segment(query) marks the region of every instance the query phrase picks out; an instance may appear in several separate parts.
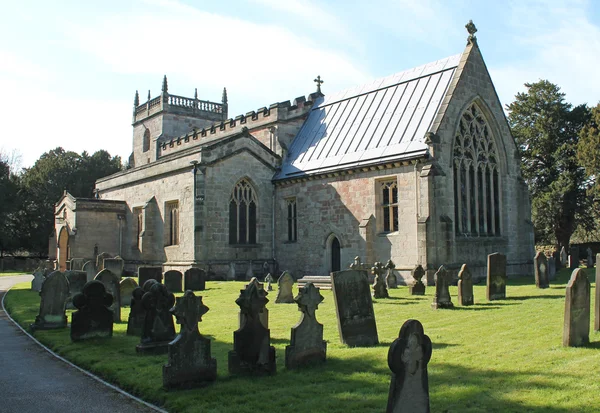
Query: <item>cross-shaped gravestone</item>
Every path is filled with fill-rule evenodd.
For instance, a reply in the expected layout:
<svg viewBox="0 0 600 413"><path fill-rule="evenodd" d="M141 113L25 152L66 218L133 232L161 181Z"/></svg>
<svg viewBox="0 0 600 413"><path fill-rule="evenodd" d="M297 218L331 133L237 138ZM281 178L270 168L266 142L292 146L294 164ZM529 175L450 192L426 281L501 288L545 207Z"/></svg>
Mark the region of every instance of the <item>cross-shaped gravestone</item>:
<svg viewBox="0 0 600 413"><path fill-rule="evenodd" d="M211 341L199 333L198 324L202 316L208 312L209 308L203 304L202 297L196 297L191 290L187 290L182 297L178 297L175 306L169 310L176 318L181 327L180 333L168 346L168 364L163 367L163 386L168 389L182 387L188 388L199 386L206 382L216 380L216 360L211 357Z"/></svg>
<svg viewBox="0 0 600 413"><path fill-rule="evenodd" d="M385 267L387 270L387 274L385 278L386 284L388 289L394 289L398 287L397 280L394 269L395 269L395 265L392 260L388 260Z"/></svg>
<svg viewBox="0 0 600 413"><path fill-rule="evenodd" d="M314 79L314 81L317 85L317 93L319 94L323 93L321 91L321 84L325 83L324 82L321 78L319 74L317 77L317 78Z"/></svg>
<svg viewBox="0 0 600 413"><path fill-rule="evenodd" d="M143 325L140 343L136 347L137 353L164 353L168 351L168 345L175 337L175 330L172 316L169 311L175 303L175 298L173 294L169 292L163 284L147 281L149 285L148 291L142 296L142 304L146 312ZM146 289L146 283L143 288Z"/></svg>
<svg viewBox="0 0 600 413"><path fill-rule="evenodd" d="M259 314L259 318L264 327L268 329L268 316L269 312L267 308L263 307ZM258 281L257 277L253 277L249 283L255 284L258 289L263 291L265 296L269 294L264 290L264 285ZM245 315L241 310L238 315L239 321L239 327L241 328L245 322Z"/></svg>
<svg viewBox="0 0 600 413"><path fill-rule="evenodd" d="M419 265L412 270L411 275L414 279L414 283L409 287L409 291L411 295L425 295L425 291L426 287L422 280L423 276L425 275L425 271L421 265Z"/></svg>
<svg viewBox="0 0 600 413"><path fill-rule="evenodd" d="M449 287L452 281L452 275L446 269L442 264L438 270L435 275L436 280L435 293L433 301L431 305L433 309L444 308L454 308L449 291Z"/></svg>
<svg viewBox="0 0 600 413"><path fill-rule="evenodd" d="M230 374L274 374L276 370L275 355L275 349L270 344L270 331L261 323L259 315L269 300L266 297L267 293L254 278L255 282L251 282L241 291L236 303L239 307L244 322L238 330L234 332L234 341L233 350L228 353L228 366Z"/></svg>
<svg viewBox="0 0 600 413"><path fill-rule="evenodd" d="M273 280L274 282L272 275L269 273L267 273L266 277L265 275L264 283L268 284L267 285L267 291L271 291L273 290L272 285Z"/></svg>
<svg viewBox="0 0 600 413"><path fill-rule="evenodd" d="M416 320L407 320L400 330L399 336L391 345L388 354L388 363L392 376L386 413L430 413L427 365L431 357L432 351L432 342L424 332L422 324Z"/></svg>
<svg viewBox="0 0 600 413"><path fill-rule="evenodd" d="M463 264L458 274L458 304L462 306L468 306L474 304L474 299L473 288L472 275L466 264Z"/></svg>
<svg viewBox="0 0 600 413"><path fill-rule="evenodd" d="M372 286L373 292L373 298L389 298L389 296L383 275L384 268L381 262L376 262L371 269L371 271L374 276L374 282Z"/></svg>
<svg viewBox="0 0 600 413"><path fill-rule="evenodd" d="M355 270L359 270L363 269L363 265L359 256L357 256L354 258L354 262L348 267L351 269Z"/></svg>
<svg viewBox="0 0 600 413"><path fill-rule="evenodd" d="M295 301L298 305L299 309L302 313L299 323L291 329L291 336L290 345L286 347L285 354L285 364L287 369L292 369L304 365L314 363L324 362L326 358L326 343L323 339L323 325L319 323L316 319L315 313L318 306L324 299L320 293L319 289L309 282L299 290L299 294L295 297Z"/></svg>
<svg viewBox="0 0 600 413"><path fill-rule="evenodd" d="M113 316L112 311L108 308L112 304L113 298L111 294L107 293L104 284L99 281L93 280L88 282L83 286L82 291L73 296L73 304L78 310L72 314L72 318L70 335L72 341L77 341L99 337L111 337L113 333Z"/></svg>

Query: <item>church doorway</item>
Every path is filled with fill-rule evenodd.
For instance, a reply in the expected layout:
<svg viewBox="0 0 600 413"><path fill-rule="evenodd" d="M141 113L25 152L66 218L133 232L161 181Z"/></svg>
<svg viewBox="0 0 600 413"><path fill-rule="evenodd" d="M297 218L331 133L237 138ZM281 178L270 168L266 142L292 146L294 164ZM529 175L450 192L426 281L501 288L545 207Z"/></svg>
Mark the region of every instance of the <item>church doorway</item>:
<svg viewBox="0 0 600 413"><path fill-rule="evenodd" d="M59 271L63 272L67 270L67 262L69 258L68 254L69 240L68 230L64 226L59 233L58 242L58 255L57 253L58 261L58 267Z"/></svg>
<svg viewBox="0 0 600 413"><path fill-rule="evenodd" d="M331 272L336 272L341 270L341 248L340 243L337 237L333 237L331 244Z"/></svg>

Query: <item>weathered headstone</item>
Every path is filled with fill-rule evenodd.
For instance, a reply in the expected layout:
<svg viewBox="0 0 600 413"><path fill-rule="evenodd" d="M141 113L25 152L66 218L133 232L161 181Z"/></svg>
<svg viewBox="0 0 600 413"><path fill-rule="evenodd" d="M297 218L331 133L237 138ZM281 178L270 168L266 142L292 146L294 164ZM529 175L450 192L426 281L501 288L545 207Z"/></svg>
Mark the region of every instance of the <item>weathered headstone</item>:
<svg viewBox="0 0 600 413"><path fill-rule="evenodd" d="M285 271L279 278L278 283L278 289L276 298L275 303L294 303L294 299L292 290L295 280L289 272Z"/></svg>
<svg viewBox="0 0 600 413"><path fill-rule="evenodd" d="M113 312L113 318L115 322L121 322L121 318L120 311L121 307L120 286L120 279L114 274L109 270L104 269L96 275L95 279L103 283L108 293L110 293L113 297L113 302L110 308Z"/></svg>
<svg viewBox="0 0 600 413"><path fill-rule="evenodd" d="M558 270L562 268L560 254L560 252L556 250L554 250L551 255L551 256L554 260L555 265L555 269ZM551 279L552 281L552 278Z"/></svg>
<svg viewBox="0 0 600 413"><path fill-rule="evenodd" d="M144 324L146 312L142 299L144 294L147 292L154 283L158 283L156 280L152 279L146 282L143 287L138 287L133 290L131 299L127 330L127 335L141 337L142 331Z"/></svg>
<svg viewBox="0 0 600 413"><path fill-rule="evenodd" d="M66 306L66 302L69 292L69 286L68 281L64 274L58 271L54 271L47 277L42 286L41 292L39 293L41 297L39 314L36 317L35 322L30 325L31 329L54 329L67 327L67 318L65 312Z"/></svg>
<svg viewBox="0 0 600 413"><path fill-rule="evenodd" d="M33 276L34 277L31 282L31 290L33 291L40 292L42 288L43 283L45 280L48 273L48 271L44 269L40 268L38 268L34 271Z"/></svg>
<svg viewBox="0 0 600 413"><path fill-rule="evenodd" d="M583 346L589 344L590 308L590 283L584 269L577 268L573 272L567 285L566 292L563 334L563 346Z"/></svg>
<svg viewBox="0 0 600 413"><path fill-rule="evenodd" d="M579 248L577 247L571 246L569 250L570 254L569 255L569 268L573 270L579 267L580 263Z"/></svg>
<svg viewBox="0 0 600 413"><path fill-rule="evenodd" d="M206 286L205 287L207 277L206 272L202 269L193 267L184 272L184 286L185 290L197 291L201 291L205 290Z"/></svg>
<svg viewBox="0 0 600 413"><path fill-rule="evenodd" d="M594 264L593 259L593 253L590 247L588 247L586 251L587 255L586 262L586 267L589 268L593 268Z"/></svg>
<svg viewBox="0 0 600 413"><path fill-rule="evenodd" d="M361 261L360 257L358 256L357 255L354 259L354 262L348 267L353 270L366 270L365 266Z"/></svg>
<svg viewBox="0 0 600 413"><path fill-rule="evenodd" d="M131 302L133 290L138 287L138 285L134 278L128 277L120 281L120 288L121 306L131 306Z"/></svg>
<svg viewBox="0 0 600 413"><path fill-rule="evenodd" d="M463 264L458 274L458 304L462 306L468 306L474 304L474 299L473 288L472 275L466 264Z"/></svg>
<svg viewBox="0 0 600 413"><path fill-rule="evenodd" d="M105 252L102 252L96 256L96 270L99 272L104 269L104 260L111 257L111 255Z"/></svg>
<svg viewBox="0 0 600 413"><path fill-rule="evenodd" d="M548 257L548 275L549 281L555 280L557 268L556 265L556 261L554 257Z"/></svg>
<svg viewBox="0 0 600 413"><path fill-rule="evenodd" d="M388 260L385 267L387 269L387 273L385 279L386 285L388 289L394 289L398 288L398 284L395 272L395 265L392 260Z"/></svg>
<svg viewBox="0 0 600 413"><path fill-rule="evenodd" d="M568 265L568 257L565 246L564 245L561 249L560 254L560 262L562 267L564 267Z"/></svg>
<svg viewBox="0 0 600 413"><path fill-rule="evenodd" d="M166 353L168 350L168 345L175 337L175 330L172 315L169 311L175 303L175 297L164 285L157 282L150 282L148 290L142 297L142 304L146 313L145 315L140 344L136 345L136 352L141 353ZM144 289L147 288L145 283Z"/></svg>
<svg viewBox="0 0 600 413"><path fill-rule="evenodd" d="M217 372L216 360L211 357L211 341L199 333L198 324L202 316L208 312L209 308L203 304L202 297L196 297L191 290L187 290L182 297L178 297L175 306L169 310L176 318L181 327L180 332L174 340L168 344L168 364L163 367L163 386L168 389L175 388L192 388L216 380Z"/></svg>
<svg viewBox="0 0 600 413"><path fill-rule="evenodd" d="M104 284L99 281L93 280L85 284L80 293L76 294L73 298L73 304L78 310L72 313L72 318L70 335L72 341L77 341L99 337L112 337L113 331L113 316L112 311L108 308L112 303L113 298L111 294L107 293Z"/></svg>
<svg viewBox="0 0 600 413"><path fill-rule="evenodd" d="M422 281L423 276L425 275L425 271L420 264L411 271L411 275L414 279L414 283L409 287L409 291L410 295L425 295L426 286Z"/></svg>
<svg viewBox="0 0 600 413"><path fill-rule="evenodd" d="M154 279L159 283L161 283L163 278L162 271L162 267L138 267L138 285L143 286L146 281L150 279Z"/></svg>
<svg viewBox="0 0 600 413"><path fill-rule="evenodd" d="M595 313L594 322L594 331L600 331L600 253L596 255L596 260L595 283L595 304L594 315Z"/></svg>
<svg viewBox="0 0 600 413"><path fill-rule="evenodd" d="M432 343L428 336L424 334L423 324L416 320L406 320L399 333L399 337L391 344L388 354L388 364L392 375L386 413L430 413L427 365L432 355Z"/></svg>
<svg viewBox="0 0 600 413"><path fill-rule="evenodd" d="M73 271L83 271L83 265L85 264L85 260L82 258L72 258L70 262L70 270Z"/></svg>
<svg viewBox="0 0 600 413"><path fill-rule="evenodd" d="M171 270L164 273L164 284L169 292L182 292L182 282L183 277L181 272L175 270Z"/></svg>
<svg viewBox="0 0 600 413"><path fill-rule="evenodd" d="M273 280L274 282L272 275L269 273L265 276L264 283L268 284L267 285L267 291L271 291L273 290L272 286Z"/></svg>
<svg viewBox="0 0 600 413"><path fill-rule="evenodd" d="M266 276L268 273L269 275L270 267L269 263L265 261L263 264L262 268L263 270L263 277L267 277Z"/></svg>
<svg viewBox="0 0 600 413"><path fill-rule="evenodd" d="M499 253L488 254L487 265L487 287L486 296L488 301L506 299L506 281L507 277L506 272L506 256Z"/></svg>
<svg viewBox="0 0 600 413"><path fill-rule="evenodd" d="M230 262L229 264L229 268L227 273L227 277L226 279L230 281L235 281L236 279L236 267L235 262Z"/></svg>
<svg viewBox="0 0 600 413"><path fill-rule="evenodd" d="M260 321L259 314L269 300L266 298L267 292L259 286L259 282L250 282L240 293L236 303L239 307L245 321L241 327L233 335L234 344L233 350L228 353L228 369L231 374L274 374L276 370L275 353L275 348L270 345L270 332Z"/></svg>
<svg viewBox="0 0 600 413"><path fill-rule="evenodd" d="M259 312L259 318L264 327L268 329L269 322L268 317L269 312L265 305ZM255 284L258 289L264 290L264 285L258 281L257 277L253 277L249 283ZM240 330L245 322L245 315L241 310L238 314L239 325ZM249 288L247 284L245 288ZM266 291L265 294L269 294Z"/></svg>
<svg viewBox="0 0 600 413"><path fill-rule="evenodd" d="M67 309L71 309L75 308L73 304L73 297L77 294L82 292L83 288L87 282L87 276L86 272L80 271L69 270L64 273L66 278L69 282L69 296L67 300Z"/></svg>
<svg viewBox="0 0 600 413"><path fill-rule="evenodd" d="M378 344L378 337L376 324L371 295L366 271L362 270L344 270L346 271L335 272L331 274L332 286L332 290L336 307L339 334L341 342L352 347L371 346Z"/></svg>
<svg viewBox="0 0 600 413"><path fill-rule="evenodd" d="M371 268L371 272L374 277L374 281L372 286L373 292L373 297L377 299L385 298L389 298L389 295L383 275L383 271L384 269L383 265L379 262L375 262L373 267Z"/></svg>
<svg viewBox="0 0 600 413"><path fill-rule="evenodd" d="M109 270L114 274L115 274L120 280L123 275L124 264L124 260L123 259L119 257L114 257L116 258L105 258L103 261L103 269L105 269Z"/></svg>
<svg viewBox="0 0 600 413"><path fill-rule="evenodd" d="M452 274L448 272L445 266L441 265L438 270L435 274L436 285L435 286L435 293L431 307L434 309L454 308L450 295L449 288L452 282Z"/></svg>
<svg viewBox="0 0 600 413"><path fill-rule="evenodd" d="M308 364L324 362L326 359L326 350L327 344L323 339L323 325L317 321L315 313L318 306L324 299L320 293L319 289L309 282L299 290L299 295L294 299L302 313L300 320L291 330L290 346L286 346L285 355L285 364L287 369L291 369Z"/></svg>
<svg viewBox="0 0 600 413"><path fill-rule="evenodd" d="M534 258L534 265L535 283L537 288L545 289L549 287L549 270L547 258L545 254L541 251L539 251Z"/></svg>
<svg viewBox="0 0 600 413"><path fill-rule="evenodd" d="M245 279L248 280L252 279L254 277L252 260L250 260L248 266L247 270L245 274Z"/></svg>
<svg viewBox="0 0 600 413"><path fill-rule="evenodd" d="M82 266L82 271L86 272L87 277L87 281L92 281L96 275L97 274L94 263L92 261L88 261Z"/></svg>

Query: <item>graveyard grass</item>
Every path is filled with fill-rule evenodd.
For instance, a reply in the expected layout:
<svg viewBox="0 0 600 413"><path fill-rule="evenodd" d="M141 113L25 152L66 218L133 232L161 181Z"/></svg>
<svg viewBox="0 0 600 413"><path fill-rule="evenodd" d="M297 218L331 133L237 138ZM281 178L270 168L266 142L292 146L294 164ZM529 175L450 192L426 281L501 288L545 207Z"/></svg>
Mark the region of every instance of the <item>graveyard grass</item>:
<svg viewBox="0 0 600 413"><path fill-rule="evenodd" d="M370 348L347 348L339 342L333 297L331 291L321 291L325 299L317 311L317 318L324 326L324 337L328 343L326 364L288 372L284 366L284 347L289 344L290 328L298 321L300 314L296 304L275 304L276 290L268 295L269 325L272 343L277 351L277 374L271 377L251 378L229 376L227 368L227 354L232 348L233 332L238 326L238 307L234 302L245 282L207 282L207 291L199 292L210 309L199 326L201 332L212 339L212 355L217 359L218 380L204 388L169 392L162 390L162 367L168 356L142 356L135 353L139 338L125 336L128 308L122 308L122 323L114 325L114 338L71 344L68 330L34 332L38 339L62 356L105 379L146 400L162 406L170 412L277 412L292 411L333 412L382 412L386 408L390 379L387 357L388 348L406 319L418 319L433 342L433 354L428 368L431 412L515 412L544 413L597 412L600 401L600 335L590 327L590 346L582 348L566 348L562 346L562 335L565 289L571 271L561 270L549 289L535 289L533 277L509 279L506 300L486 302L484 284L474 286L475 306L457 307L457 286L450 288L455 310L432 310L430 306L434 289L428 286L425 297L410 297L406 287L390 291L391 298L374 300L380 345ZM10 313L24 327L33 322L39 306L39 294L30 291L28 283L18 285L7 294L5 303ZM589 278L593 280L593 270L586 270ZM592 287L592 310L594 305L594 287Z"/></svg>

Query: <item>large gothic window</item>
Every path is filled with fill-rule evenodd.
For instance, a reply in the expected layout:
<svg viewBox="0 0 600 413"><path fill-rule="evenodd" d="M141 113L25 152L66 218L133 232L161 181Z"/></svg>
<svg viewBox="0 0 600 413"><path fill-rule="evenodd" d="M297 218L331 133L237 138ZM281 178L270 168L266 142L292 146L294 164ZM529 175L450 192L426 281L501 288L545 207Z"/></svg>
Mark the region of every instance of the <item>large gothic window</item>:
<svg viewBox="0 0 600 413"><path fill-rule="evenodd" d="M229 206L229 244L256 244L257 238L257 201L256 192L248 181L244 179L239 182L235 187L231 195Z"/></svg>
<svg viewBox="0 0 600 413"><path fill-rule="evenodd" d="M455 138L453 159L454 183L455 225L456 234L471 236L491 236L500 235L500 211L499 200L500 180L498 168L498 152L488 123L476 104L472 104L463 114Z"/></svg>

